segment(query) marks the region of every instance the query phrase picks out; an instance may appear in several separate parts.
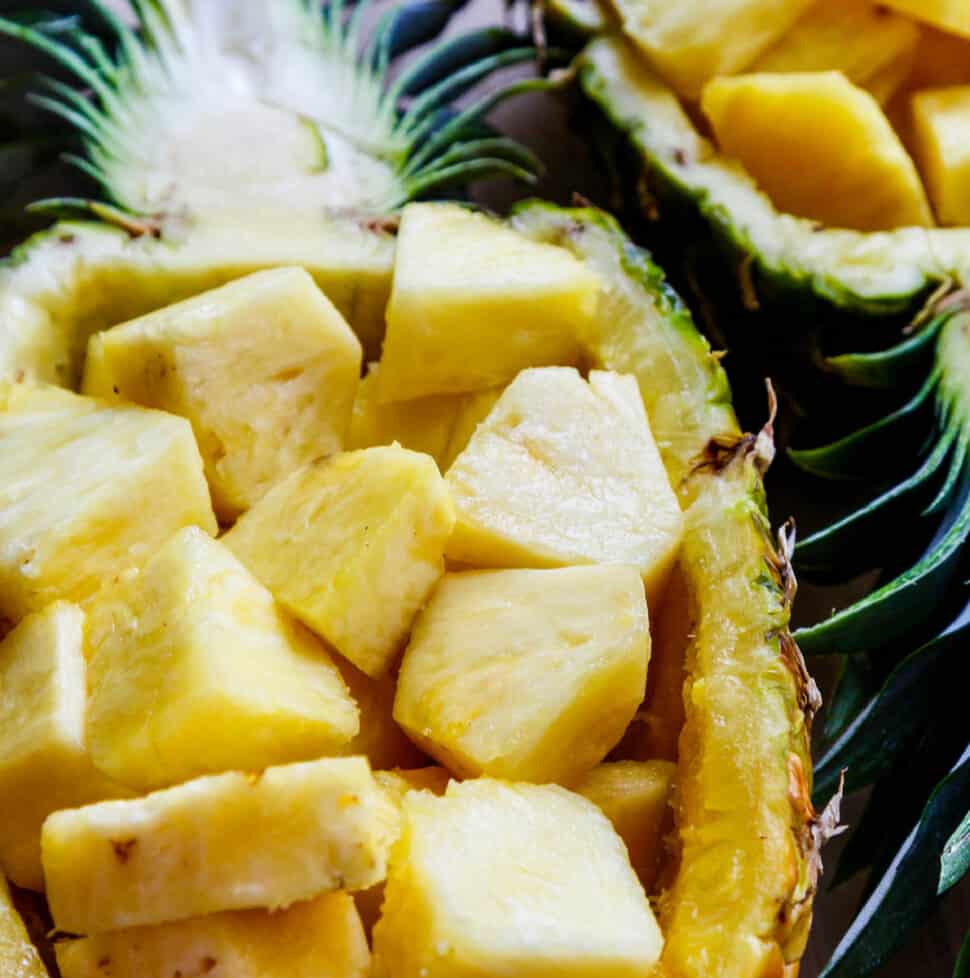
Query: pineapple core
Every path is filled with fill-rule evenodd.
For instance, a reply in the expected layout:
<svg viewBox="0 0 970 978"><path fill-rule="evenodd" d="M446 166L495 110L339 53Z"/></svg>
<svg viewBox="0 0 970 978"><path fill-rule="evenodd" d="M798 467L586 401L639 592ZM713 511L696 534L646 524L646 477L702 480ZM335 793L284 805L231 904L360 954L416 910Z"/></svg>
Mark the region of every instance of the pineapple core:
<svg viewBox="0 0 970 978"><path fill-rule="evenodd" d="M524 978L645 978L661 955L662 937L642 888L631 867L623 844L605 816L591 802L559 787L516 784L484 779L450 784L443 799L422 791L410 792L403 802L402 836L393 850L383 914L374 931L375 973L376 978L480 978L485 975L513 975Z"/></svg>
<svg viewBox="0 0 970 978"><path fill-rule="evenodd" d="M258 774L229 773L202 778L137 799L108 802L52 814L43 827L42 852L50 910L58 929L88 935L132 927L165 923L228 910L258 908L277 909L336 889L362 890L384 879L389 848L399 833L399 810L379 786L364 758L332 758L272 768Z"/></svg>
<svg viewBox="0 0 970 978"><path fill-rule="evenodd" d="M480 571L447 575L417 622L402 663L394 714L413 739L460 777L483 775L532 782L569 782L597 764L620 739L643 697L650 646L647 611L642 582L635 568L602 565L545 570Z"/></svg>
<svg viewBox="0 0 970 978"><path fill-rule="evenodd" d="M186 528L166 544L140 574L132 576L91 610L87 641L90 660L89 736L91 752L97 766L120 782L144 789L163 787L204 774L312 759L337 751L358 733L358 711L337 669L318 640L277 606L272 596L223 545L194 528Z"/></svg>
<svg viewBox="0 0 970 978"><path fill-rule="evenodd" d="M593 370L587 384L573 368L553 367L523 371L506 390L447 473L458 520L446 554L456 562L477 567L549 567L600 562L635 565L642 574L651 608L656 606L677 553L684 520L652 435L637 385L632 377Z"/></svg>
<svg viewBox="0 0 970 978"><path fill-rule="evenodd" d="M7 978L49 978L49 974L29 936L23 921L14 905L6 880L0 874L0 974Z"/></svg>
<svg viewBox="0 0 970 978"><path fill-rule="evenodd" d="M216 512L223 522L230 522L260 498L276 482L309 461L342 449L359 380L362 356L360 343L341 315L302 268L283 268L257 273L93 336L89 343L83 390L93 396L124 399L184 416L192 423L205 463Z"/></svg>

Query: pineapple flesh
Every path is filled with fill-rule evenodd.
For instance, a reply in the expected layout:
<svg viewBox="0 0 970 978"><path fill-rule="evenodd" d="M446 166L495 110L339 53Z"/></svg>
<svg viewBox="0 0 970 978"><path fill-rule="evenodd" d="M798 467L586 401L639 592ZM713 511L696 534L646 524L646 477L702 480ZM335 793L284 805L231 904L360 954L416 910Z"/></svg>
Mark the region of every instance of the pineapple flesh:
<svg viewBox="0 0 970 978"><path fill-rule="evenodd" d="M119 782L145 790L163 787L205 774L307 760L338 752L359 732L358 710L336 667L318 640L277 606L273 598L226 547L192 526L176 534L138 574L131 575L92 609L88 628L89 680L90 691L88 721L91 754L98 768Z"/></svg>
<svg viewBox="0 0 970 978"><path fill-rule="evenodd" d="M599 763L619 740L642 698L650 651L648 620L642 582L635 568L605 565L544 570L505 570L447 574L416 624L401 667L394 716L414 740L460 777L486 776L521 781L568 783Z"/></svg>
<svg viewBox="0 0 970 978"><path fill-rule="evenodd" d="M599 562L628 564L640 568L651 607L657 607L679 545L683 518L649 426L636 382L630 377L593 370L588 383L571 367L552 367L523 371L507 389L446 474L458 517L447 551L449 559L475 567L551 567Z"/></svg>
<svg viewBox="0 0 970 978"><path fill-rule="evenodd" d="M911 99L914 151L929 192L936 215L941 224L959 226L970 225L970 113L970 86L957 86L914 93Z"/></svg>
<svg viewBox="0 0 970 978"><path fill-rule="evenodd" d="M200 456L190 425L183 419L137 407L111 406L91 399L59 393L54 399L40 391L37 410L33 410L31 394L19 395L15 408L0 414L0 616L16 621L58 599L85 603L102 587L130 567L143 563L178 529L192 524L214 534L216 526Z"/></svg>
<svg viewBox="0 0 970 978"><path fill-rule="evenodd" d="M105 399L118 398L185 416L192 424L204 461L216 512L222 522L231 522L260 498L276 482L309 461L342 449L361 370L362 346L342 316L302 268L283 268L260 272L95 335L89 343L84 382L84 393Z"/></svg>
<svg viewBox="0 0 970 978"><path fill-rule="evenodd" d="M970 8L964 0L880 0L887 7L924 22L945 32L970 39Z"/></svg>
<svg viewBox="0 0 970 978"><path fill-rule="evenodd" d="M230 773L203 778L137 799L109 802L51 814L43 828L42 851L50 911L58 929L85 935L176 921L228 910L260 908L277 909L337 889L365 889L385 878L389 847L398 834L398 809L377 784L365 758L337 758L271 768L256 774Z"/></svg>
<svg viewBox="0 0 970 978"><path fill-rule="evenodd" d="M36 948L32 942L22 919L15 906L6 880L0 874L0 973L6 978L49 978L49 974Z"/></svg>
<svg viewBox="0 0 970 978"><path fill-rule="evenodd" d="M380 678L387 673L406 638L412 620L443 572L444 547L454 525L454 510L444 482L432 458L392 445L339 454L307 466L276 486L225 535L224 542L299 620L315 631L368 676Z"/></svg>

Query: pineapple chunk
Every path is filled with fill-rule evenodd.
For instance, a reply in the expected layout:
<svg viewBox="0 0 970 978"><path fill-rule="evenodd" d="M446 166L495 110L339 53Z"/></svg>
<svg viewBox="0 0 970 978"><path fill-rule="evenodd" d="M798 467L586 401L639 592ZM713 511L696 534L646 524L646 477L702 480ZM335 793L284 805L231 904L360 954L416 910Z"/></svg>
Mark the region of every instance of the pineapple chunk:
<svg viewBox="0 0 970 978"><path fill-rule="evenodd" d="M478 567L548 567L595 562L630 564L641 569L651 607L659 600L682 534L683 518L654 441L634 378L593 370L587 385L573 368L546 368L525 371L509 386L446 475L456 506L457 524L446 553L453 561Z"/></svg>
<svg viewBox="0 0 970 978"><path fill-rule="evenodd" d="M871 231L907 226L931 226L932 216L916 167L873 96L852 84L840 71L781 74L755 74L713 80L704 90L702 105L723 151L739 160L779 209L835 227Z"/></svg>
<svg viewBox="0 0 970 978"><path fill-rule="evenodd" d="M340 454L303 468L273 489L222 539L286 607L370 677L379 678L386 674L407 635L412 620L443 572L443 551L454 525L454 510L444 482L431 458L393 445Z"/></svg>
<svg viewBox="0 0 970 978"><path fill-rule="evenodd" d="M970 84L970 39L939 31L929 27L923 27L921 34L911 74L906 82L910 90L928 88Z"/></svg>
<svg viewBox="0 0 970 978"><path fill-rule="evenodd" d="M594 273L564 248L532 241L517 232L456 205L418 204L405 208L400 227L392 293L387 312L387 329L380 372L379 397L385 402L484 389L504 384L527 366L580 362L583 336L592 326L598 305L599 283Z"/></svg>
<svg viewBox="0 0 970 978"><path fill-rule="evenodd" d="M5 978L49 978L49 974L36 948L31 941L23 921L14 904L6 881L0 874L0 974Z"/></svg>
<svg viewBox="0 0 970 978"><path fill-rule="evenodd" d="M912 97L912 107L914 150L938 219L942 224L962 226L970 224L970 85L919 92Z"/></svg>
<svg viewBox="0 0 970 978"><path fill-rule="evenodd" d="M545 570L510 570L448 574L417 621L401 667L394 716L415 741L461 777L487 776L532 782L571 781L601 761L621 737L642 699L650 650L647 610L641 578L635 568L606 565Z"/></svg>
<svg viewBox="0 0 970 978"><path fill-rule="evenodd" d="M90 342L83 389L91 396L120 398L182 415L191 422L202 453L217 515L228 523L256 502L275 482L316 458L342 449L360 374L362 353L358 339L337 310L302 268L282 268L254 274L93 336Z"/></svg>
<svg viewBox="0 0 970 978"><path fill-rule="evenodd" d="M19 395L15 409L0 415L0 615L14 621L59 599L84 602L127 568L143 563L176 530L193 523L214 534L216 527L199 453L189 424L183 419L143 408L111 406L65 393L53 397L39 390L34 411L30 394Z"/></svg>
<svg viewBox="0 0 970 978"><path fill-rule="evenodd" d="M377 784L364 758L334 758L270 768L260 774L230 773L206 777L138 799L108 802L52 814L43 826L42 849L50 909L57 928L88 935L137 926L159 924L227 910L263 907L274 910L334 889L358 890L385 878L388 850L399 832L398 809Z"/></svg>
<svg viewBox="0 0 970 978"><path fill-rule="evenodd" d="M358 733L358 711L335 665L315 637L280 610L271 595L223 545L192 526L176 534L145 567L92 610L88 632L90 664L89 741L97 767L120 782L143 789L163 787L209 773L313 759L337 751Z"/></svg>
<svg viewBox="0 0 970 978"><path fill-rule="evenodd" d="M26 618L0 644L0 826L0 864L7 876L21 888L43 890L40 843L42 823L51 812L126 794L125 790L105 778L94 768L85 743L85 664L83 646L84 614L77 606L60 601Z"/></svg>
<svg viewBox="0 0 970 978"><path fill-rule="evenodd" d="M645 978L660 956L662 936L619 837L602 813L590 802L557 786L516 785L487 780L450 784L444 799L425 792L411 792L404 801L402 835L393 851L383 915L374 932L375 975L384 978L477 978L487 975L514 975L518 978Z"/></svg>
<svg viewBox="0 0 970 978"><path fill-rule="evenodd" d="M370 950L352 897L345 893L330 893L274 913L263 910L233 911L151 927L136 928L56 944L56 955L62 978L170 978L174 976L216 978L368 978L370 966Z"/></svg>
<svg viewBox="0 0 970 978"><path fill-rule="evenodd" d="M970 5L964 0L880 0L886 7L899 11L945 32L954 34L970 39Z"/></svg>
<svg viewBox="0 0 970 978"><path fill-rule="evenodd" d="M574 786L574 790L596 804L608 818L626 845L631 863L646 891L652 892L657 879L664 850L664 840L673 828L673 810L671 806L671 796L676 767L671 761L624 761L602 764L590 771L584 779Z"/></svg>

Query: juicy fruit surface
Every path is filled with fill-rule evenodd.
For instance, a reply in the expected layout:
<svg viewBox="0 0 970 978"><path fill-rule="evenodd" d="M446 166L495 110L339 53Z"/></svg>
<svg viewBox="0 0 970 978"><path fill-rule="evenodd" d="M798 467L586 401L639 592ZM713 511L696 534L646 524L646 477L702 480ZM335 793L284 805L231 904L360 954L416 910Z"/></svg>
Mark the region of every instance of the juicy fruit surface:
<svg viewBox="0 0 970 978"><path fill-rule="evenodd" d="M831 226L871 231L912 225L932 226L932 217L915 165L871 94L852 85L841 72L798 72L787 74L757 74L713 80L704 90L702 104L722 151L740 161L781 210Z"/></svg>
<svg viewBox="0 0 970 978"><path fill-rule="evenodd" d="M359 378L362 354L359 341L336 309L301 268L284 268L255 274L93 336L89 344L84 383L85 394L110 399L114 396L189 418L202 453L217 515L229 522L259 499L276 481L314 459L342 449Z"/></svg>
<svg viewBox="0 0 970 978"><path fill-rule="evenodd" d="M521 369L531 366L578 363L582 354L581 340L596 315L598 282L593 274L565 250L532 242L496 222L455 205L418 205L406 207L402 216L380 376L380 399L385 402L486 389L508 383Z"/></svg>
<svg viewBox="0 0 970 978"><path fill-rule="evenodd" d="M561 367L526 370L507 388L446 475L458 518L447 552L450 559L473 566L549 567L596 562L629 564L641 570L651 605L659 600L680 539L682 516L652 435L635 380L594 370L587 384L574 369Z"/></svg>
<svg viewBox="0 0 970 978"><path fill-rule="evenodd" d="M884 0L885 6L900 11L940 29L970 39L970 10L963 0Z"/></svg>
<svg viewBox="0 0 970 978"><path fill-rule="evenodd" d="M912 116L914 151L927 186L937 217L941 224L960 225L970 224L970 118L970 85L915 93L912 99Z"/></svg>
<svg viewBox="0 0 970 978"><path fill-rule="evenodd" d="M338 758L272 768L258 775L231 773L203 778L138 799L111 802L55 813L44 823L43 856L51 912L58 929L87 935L136 926L165 923L232 909L280 908L327 891L364 889L384 878L389 846L397 834L398 814L362 758Z"/></svg>
<svg viewBox="0 0 970 978"><path fill-rule="evenodd" d="M465 777L487 776L523 781L568 783L598 763L619 740L642 698L649 656L649 631L642 583L636 568L600 566L542 570L513 570L447 574L416 623L402 663L394 715L413 738L455 774Z"/></svg>
<svg viewBox="0 0 970 978"><path fill-rule="evenodd" d="M226 544L298 619L322 636L361 670L375 678L385 675L406 636L412 620L443 571L443 550L454 523L453 507L438 469L431 458L393 446L340 454L308 466L279 484L248 512L223 539Z"/></svg>
<svg viewBox="0 0 970 978"><path fill-rule="evenodd" d="M358 710L333 662L316 638L277 607L272 596L223 545L194 527L176 534L147 565L92 609L87 640L90 659L88 721L91 754L99 768L120 782L146 790L170 785L205 774L311 759L340 750L359 731Z"/></svg>
<svg viewBox="0 0 970 978"><path fill-rule="evenodd" d="M30 938L22 920L13 903L7 882L0 876L0 972L7 978L49 978L48 972Z"/></svg>
<svg viewBox="0 0 970 978"><path fill-rule="evenodd" d="M393 850L383 917L374 931L375 973L382 978L466 978L495 974L513 974L527 978L643 978L660 956L661 936L642 889L630 866L623 845L605 817L590 802L556 786L517 785L485 779L450 785L443 799L424 792L410 793L404 801L402 836Z"/></svg>

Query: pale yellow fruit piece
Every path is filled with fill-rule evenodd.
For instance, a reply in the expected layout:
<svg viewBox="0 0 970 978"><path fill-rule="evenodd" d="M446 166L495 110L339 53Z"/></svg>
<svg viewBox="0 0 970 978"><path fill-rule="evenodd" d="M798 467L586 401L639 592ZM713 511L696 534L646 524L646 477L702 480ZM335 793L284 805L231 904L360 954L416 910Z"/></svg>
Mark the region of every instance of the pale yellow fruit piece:
<svg viewBox="0 0 970 978"><path fill-rule="evenodd" d="M345 893L330 893L276 912L261 910L232 911L151 927L140 927L57 944L55 949L62 978L214 978L368 978L371 953L352 897Z"/></svg>
<svg viewBox="0 0 970 978"><path fill-rule="evenodd" d="M590 802L557 786L519 785L484 779L450 784L443 799L426 792L411 792L403 803L402 835L393 851L383 914L374 931L375 973L380 978L480 978L485 975L514 975L518 978L645 978L659 957L663 940L643 891L629 863L624 845L604 815Z"/></svg>
<svg viewBox="0 0 970 978"><path fill-rule="evenodd" d="M604 565L543 570L480 571L446 575L416 624L401 667L394 716L413 738L454 773L463 777L487 776L533 782L564 782L577 778L601 761L620 739L642 698L650 651L648 616L642 582L636 568Z"/></svg>
<svg viewBox="0 0 970 978"><path fill-rule="evenodd" d="M548 567L599 562L636 565L643 576L651 606L659 600L682 534L683 518L654 441L634 378L593 370L587 384L573 368L545 368L525 371L507 388L446 475L457 512L456 528L447 550L450 560L478 567Z"/></svg>
<svg viewBox="0 0 970 978"><path fill-rule="evenodd" d="M398 834L398 809L378 785L364 758L334 758L270 768L259 774L229 773L202 778L137 799L102 803L52 814L44 824L42 847L51 913L58 929L87 935L131 927L164 923L227 910L283 907L335 889L364 889L385 878L388 850Z"/></svg>
<svg viewBox="0 0 970 978"><path fill-rule="evenodd" d="M23 921L13 903L6 880L0 874L0 973L5 978L49 978L49 974L36 948L31 941Z"/></svg>
<svg viewBox="0 0 970 978"><path fill-rule="evenodd" d="M43 890L40 843L42 823L51 812L126 794L123 788L107 779L94 768L86 744L85 715L86 666L83 645L84 614L77 606L60 601L26 618L0 644L0 860L4 873L21 888Z"/></svg>
<svg viewBox="0 0 970 978"><path fill-rule="evenodd" d="M0 414L0 615L16 621L58 599L84 602L127 569L146 561L169 536L183 526L195 524L214 534L216 527L199 452L188 421L164 413L135 407L111 406L86 398L62 394L62 407L42 391L39 410L30 410L30 395L20 397L17 409Z"/></svg>
<svg viewBox="0 0 970 978"><path fill-rule="evenodd" d="M362 353L360 342L338 311L302 268L282 268L257 273L95 335L89 343L83 390L93 396L124 399L184 416L191 422L203 456L217 514L227 523L247 509L277 481L311 460L342 449L360 376Z"/></svg>
<svg viewBox="0 0 970 978"><path fill-rule="evenodd" d="M578 363L582 354L581 340L595 321L600 281L584 264L563 248L533 241L487 217L451 204L413 204L404 209L398 236L396 261L381 365L379 395L384 402L485 389L507 383L524 367L562 363Z"/></svg>
<svg viewBox="0 0 970 978"><path fill-rule="evenodd" d="M600 764L573 786L574 790L594 803L607 816L626 846L631 863L646 891L653 891L664 852L664 838L673 828L673 810L671 806L671 796L677 765L668 761L655 760L646 762L622 761Z"/></svg>
<svg viewBox="0 0 970 978"><path fill-rule="evenodd" d="M779 209L833 227L872 231L913 225L932 226L932 215L914 163L872 94L852 84L840 71L779 74L759 73L713 80L703 91L702 105L722 150L742 163Z"/></svg>
<svg viewBox="0 0 970 978"><path fill-rule="evenodd" d="M271 595L224 545L191 526L175 535L145 567L92 609L88 632L90 702L88 718L90 750L97 767L120 782L143 789L163 787L205 774L237 769L254 769L341 752L359 730L357 707L334 664L318 639L279 608Z"/></svg>
<svg viewBox="0 0 970 978"><path fill-rule="evenodd" d="M284 480L243 516L223 540L292 613L368 675L378 679L388 671L407 636L413 618L443 572L443 550L454 526L454 510L444 481L431 457L393 446L344 453L313 463Z"/></svg>
<svg viewBox="0 0 970 978"><path fill-rule="evenodd" d="M692 98L697 97L708 80L718 75L730 74L744 69L796 23L802 14L812 6L815 0L694 0L688 3L673 3L662 0L613 0L625 32L668 83L682 95Z"/></svg>
<svg viewBox="0 0 970 978"><path fill-rule="evenodd" d="M962 226L970 224L970 85L919 92L912 97L912 112L914 151L929 192L937 217L941 224Z"/></svg>
<svg viewBox="0 0 970 978"><path fill-rule="evenodd" d="M879 0L887 7L905 14L946 32L970 38L970 7L965 0Z"/></svg>

